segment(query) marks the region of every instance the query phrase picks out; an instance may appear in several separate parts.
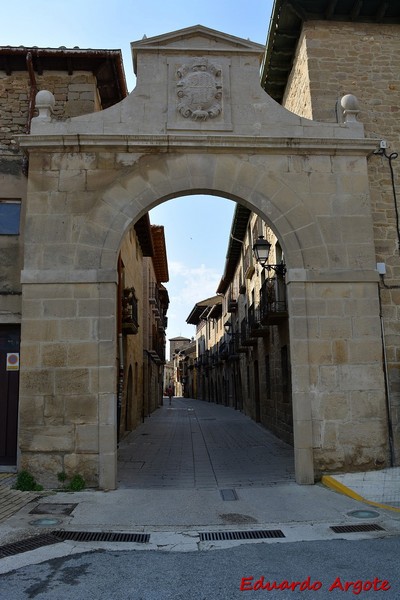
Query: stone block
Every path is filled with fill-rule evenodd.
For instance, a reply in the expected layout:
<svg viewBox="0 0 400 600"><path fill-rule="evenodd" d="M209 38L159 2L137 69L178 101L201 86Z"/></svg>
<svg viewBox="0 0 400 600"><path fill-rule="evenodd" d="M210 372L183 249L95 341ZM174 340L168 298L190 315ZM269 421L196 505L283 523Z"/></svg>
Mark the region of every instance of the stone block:
<svg viewBox="0 0 400 600"><path fill-rule="evenodd" d="M21 349L20 356L20 364L29 370L31 368L33 369L42 366L40 347L38 343L31 344L25 343Z"/></svg>
<svg viewBox="0 0 400 600"><path fill-rule="evenodd" d="M21 348L24 348L24 342L53 342L59 340L59 322L51 320L39 320L23 319L22 326L22 341Z"/></svg>
<svg viewBox="0 0 400 600"><path fill-rule="evenodd" d="M98 345L95 341L90 342L77 342L68 344L67 351L67 359L64 364L68 365L70 367L78 367L82 366L89 367L93 367L98 365L99 354Z"/></svg>
<svg viewBox="0 0 400 600"><path fill-rule="evenodd" d="M34 476L38 484L45 486L43 487L53 489L58 487L59 485L57 474L63 471L63 458L62 453L50 453L28 452L21 455L20 470L26 470Z"/></svg>
<svg viewBox="0 0 400 600"><path fill-rule="evenodd" d="M20 375L20 394L26 396L30 395L34 396L41 395L52 395L54 390L54 374L46 369L38 369L32 370L22 369Z"/></svg>
<svg viewBox="0 0 400 600"><path fill-rule="evenodd" d="M312 420L299 420L294 423L294 439L296 448L306 448L306 449L311 447L312 433Z"/></svg>
<svg viewBox="0 0 400 600"><path fill-rule="evenodd" d="M83 424L81 425L77 424L75 429L76 431L76 436L75 449L77 453L97 453L99 449L99 429L98 425L93 425Z"/></svg>
<svg viewBox="0 0 400 600"><path fill-rule="evenodd" d="M99 446L101 454L107 454L111 453L116 452L117 446L117 431L116 424L112 425L100 425L98 432Z"/></svg>
<svg viewBox="0 0 400 600"><path fill-rule="evenodd" d="M383 390L383 373L381 364L376 364L355 365L357 364L347 365L341 365L338 367L340 372L339 379L340 389L346 391Z"/></svg>
<svg viewBox="0 0 400 600"><path fill-rule="evenodd" d="M110 186L116 178L116 174L114 170L92 169L87 171L86 182L86 189L89 191L93 191L102 190Z"/></svg>
<svg viewBox="0 0 400 600"><path fill-rule="evenodd" d="M34 396L24 397L21 393L19 400L19 416L20 422L23 427L27 424L27 425L42 426L44 425L44 412L45 396Z"/></svg>
<svg viewBox="0 0 400 600"><path fill-rule="evenodd" d="M365 337L360 339L354 339L348 340L347 345L349 356L349 362L355 364L360 364L364 363L368 364L373 363L380 363L382 359L382 346L379 340L370 339L367 343Z"/></svg>
<svg viewBox="0 0 400 600"><path fill-rule="evenodd" d="M312 448L297 448L296 446L294 453L295 464L296 480L297 483L303 485L314 485L314 467L313 452Z"/></svg>
<svg viewBox="0 0 400 600"><path fill-rule="evenodd" d="M98 393L98 392L106 394L115 392L116 387L116 371L115 367L111 367L99 367L94 373L92 368L91 389L92 393Z"/></svg>
<svg viewBox="0 0 400 600"><path fill-rule="evenodd" d="M315 365L326 364L332 364L334 361L333 353L332 342L328 340L308 340L308 359L310 363Z"/></svg>
<svg viewBox="0 0 400 600"><path fill-rule="evenodd" d="M64 397L64 404L65 408L64 417L66 424L97 424L99 416L99 410L97 396L93 395L69 395Z"/></svg>
<svg viewBox="0 0 400 600"><path fill-rule="evenodd" d="M116 489L117 484L116 480L117 466L117 452L112 452L110 453L104 453L99 455L99 487L104 490L111 490Z"/></svg>
<svg viewBox="0 0 400 600"><path fill-rule="evenodd" d="M63 344L56 343L52 344L41 344L42 364L43 367L64 367L67 363L67 347Z"/></svg>
<svg viewBox="0 0 400 600"><path fill-rule="evenodd" d="M86 171L79 169L81 170L66 170L60 171L59 176L58 191L72 192L83 191L86 189Z"/></svg>
<svg viewBox="0 0 400 600"><path fill-rule="evenodd" d="M340 375L338 371L338 367L333 365L334 366L320 366L318 370L319 376L319 385L322 390L331 392L332 391L336 391L338 388L340 379Z"/></svg>
<svg viewBox="0 0 400 600"><path fill-rule="evenodd" d="M371 393L368 391L357 391L351 393L350 402L351 414L353 422L356 422L363 419L378 419L376 418L385 419L385 399L383 391L381 393L377 392Z"/></svg>
<svg viewBox="0 0 400 600"><path fill-rule="evenodd" d="M44 428L39 426L33 427L24 427L19 436L20 448L22 452L43 452L58 453L71 451L74 446L74 428L71 426L62 426L60 425L54 426L49 425Z"/></svg>
<svg viewBox="0 0 400 600"><path fill-rule="evenodd" d="M386 443L387 437L387 431L385 422L382 420L372 418L365 421L346 423L341 424L340 430L338 432L338 444L352 449L351 451L355 454L358 448L370 449L370 455L371 457L375 455L375 450L381 447Z"/></svg>
<svg viewBox="0 0 400 600"><path fill-rule="evenodd" d="M58 339L61 341L85 341L93 339L93 332L92 321L88 318L77 318L75 319L63 319L59 321L59 330Z"/></svg>
<svg viewBox="0 0 400 600"><path fill-rule="evenodd" d="M115 427L116 421L116 394L114 390L114 393L99 393L98 397L99 399L99 423L102 425L110 425Z"/></svg>
<svg viewBox="0 0 400 600"><path fill-rule="evenodd" d="M97 455L80 453L70 453L64 456L64 469L68 477L71 478L76 474L80 474L84 479L87 487L97 487L99 482L98 476L99 466L99 460Z"/></svg>
<svg viewBox="0 0 400 600"><path fill-rule="evenodd" d="M50 424L57 424L64 425L64 400L62 396L58 395L51 395L45 396L44 409L44 414L46 427Z"/></svg>
<svg viewBox="0 0 400 600"><path fill-rule="evenodd" d="M63 396L70 395L82 394L86 395L89 391L89 370L85 368L66 368L64 369L54 369L55 377L55 393Z"/></svg>

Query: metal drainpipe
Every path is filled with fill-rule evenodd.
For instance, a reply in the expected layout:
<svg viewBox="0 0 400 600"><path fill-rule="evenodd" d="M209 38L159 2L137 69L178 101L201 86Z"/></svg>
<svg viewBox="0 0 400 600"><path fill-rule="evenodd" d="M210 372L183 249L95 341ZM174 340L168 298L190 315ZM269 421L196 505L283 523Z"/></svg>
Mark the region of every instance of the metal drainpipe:
<svg viewBox="0 0 400 600"><path fill-rule="evenodd" d="M28 117L27 122L25 128L25 133L30 133L31 123L33 116L35 108L35 100L37 92L37 85L33 65L32 57L32 53L28 52L26 56L26 60L27 68L29 74L30 88L29 100L28 111Z"/></svg>
<svg viewBox="0 0 400 600"><path fill-rule="evenodd" d="M117 320L118 342L119 371L117 397L117 440L119 443L120 435L120 427L122 407L122 403L124 384L124 364L123 347L122 324L122 261L119 255L118 262L118 275L117 298Z"/></svg>
<svg viewBox="0 0 400 600"><path fill-rule="evenodd" d="M28 109L28 113L27 122L25 126L25 133L28 134L30 133L31 123L35 109L35 100L37 92L37 85L33 65L31 52L28 52L26 56L26 63L29 76L30 88ZM25 155L23 159L22 166L22 171L25 176L29 175L28 174L29 166L29 158Z"/></svg>
<svg viewBox="0 0 400 600"><path fill-rule="evenodd" d="M380 318L381 331L382 349L384 372L385 387L386 409L387 414L388 436L389 440L390 462L390 466L393 467L394 465L394 454L393 431L391 415L390 390L389 385L389 379L387 363L387 358L384 323L382 311L381 293L381 289L378 283L379 306Z"/></svg>

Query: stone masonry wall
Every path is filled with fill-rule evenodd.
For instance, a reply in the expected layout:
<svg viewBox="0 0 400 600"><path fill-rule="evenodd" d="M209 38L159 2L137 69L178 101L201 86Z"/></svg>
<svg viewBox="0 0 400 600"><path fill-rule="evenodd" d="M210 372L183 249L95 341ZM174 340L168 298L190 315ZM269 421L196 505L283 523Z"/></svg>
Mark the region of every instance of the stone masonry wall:
<svg viewBox="0 0 400 600"><path fill-rule="evenodd" d="M121 415L120 432L121 437L134 428L141 422L143 402L143 321L144 316L143 303L143 282L142 278L143 258L135 230L132 226L125 235L121 248L121 255L124 265L124 288L134 288L136 297L138 301L138 320L139 326L137 334L123 335L125 354L124 395ZM128 381L129 369L132 369L132 397L128 398Z"/></svg>
<svg viewBox="0 0 400 600"><path fill-rule="evenodd" d="M45 89L50 91L54 94L56 102L54 109L54 118L62 118L71 117L89 113L99 110L99 103L95 77L90 73L82 73L70 75L63 72L46 72L42 75L36 75L37 91ZM17 145L16 136L25 133L25 128L27 124L30 88L28 72L14 72L9 76L4 72L0 71L0 145L15 147Z"/></svg>
<svg viewBox="0 0 400 600"><path fill-rule="evenodd" d="M376 138L378 149L380 140L387 140L389 146L387 153L400 152L400 38L398 25L388 25L355 23L312 22L305 23L292 73L288 83L284 104L288 109L300 115L322 121L341 121L340 97L351 92L358 98L360 105L359 119L364 125L367 137ZM370 181L376 260L386 264L385 284L395 289L381 288L382 312L384 320L386 351L388 363L389 395L395 442L395 462L400 465L400 328L399 324L400 308L400 274L399 237L397 232L395 203L388 159L372 154L368 160L368 172ZM399 198L400 186L400 159L392 161L395 189Z"/></svg>
<svg viewBox="0 0 400 600"><path fill-rule="evenodd" d="M26 166L26 161L18 146L17 136L26 133L28 124L28 115L30 91L29 77L27 72L13 72L10 76L0 70L0 199L21 199L21 226L19 235L0 236L0 291L8 293L0 295L0 322L19 322L21 317L20 274L22 267L26 186L26 177L23 171ZM59 119L93 112L100 109L96 80L92 73L82 73L70 75L64 72L47 72L42 75L36 75L37 90L46 89L51 91L55 97L54 117Z"/></svg>

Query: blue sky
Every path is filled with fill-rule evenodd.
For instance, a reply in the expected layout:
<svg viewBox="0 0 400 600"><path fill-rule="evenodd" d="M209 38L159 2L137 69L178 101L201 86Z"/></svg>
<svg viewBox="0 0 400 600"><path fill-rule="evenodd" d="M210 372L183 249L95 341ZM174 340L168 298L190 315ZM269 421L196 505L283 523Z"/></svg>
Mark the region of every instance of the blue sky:
<svg viewBox="0 0 400 600"><path fill-rule="evenodd" d="M2 2L1 9L2 31L0 45L8 46L70 47L112 49L121 49L129 92L135 85L130 49L130 42L142 39L144 35L151 37L198 24L262 44L266 41L272 9L273 0L202 0L195 2L176 0L145 0L140 2L135 0L20 0L16 2ZM194 327L186 324L186 318L196 302L214 294L223 272L234 203L225 199L203 196L192 196L168 201L151 211L150 217L152 224L162 224L165 228L170 279L167 285L170 297L169 322L167 337L195 335Z"/></svg>

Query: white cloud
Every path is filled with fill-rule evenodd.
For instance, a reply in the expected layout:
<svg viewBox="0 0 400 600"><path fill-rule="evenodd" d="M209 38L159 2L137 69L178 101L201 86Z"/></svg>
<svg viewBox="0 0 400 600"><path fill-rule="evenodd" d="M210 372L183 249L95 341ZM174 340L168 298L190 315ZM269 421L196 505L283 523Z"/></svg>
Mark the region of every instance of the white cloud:
<svg viewBox="0 0 400 600"><path fill-rule="evenodd" d="M190 311L194 304L204 299L215 295L219 283L221 278L221 273L213 268L207 267L203 264L195 267L189 267L182 262L172 261L169 265L170 282L168 286L170 297L171 305L184 305L188 307ZM173 306L170 307L174 310Z"/></svg>

